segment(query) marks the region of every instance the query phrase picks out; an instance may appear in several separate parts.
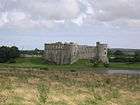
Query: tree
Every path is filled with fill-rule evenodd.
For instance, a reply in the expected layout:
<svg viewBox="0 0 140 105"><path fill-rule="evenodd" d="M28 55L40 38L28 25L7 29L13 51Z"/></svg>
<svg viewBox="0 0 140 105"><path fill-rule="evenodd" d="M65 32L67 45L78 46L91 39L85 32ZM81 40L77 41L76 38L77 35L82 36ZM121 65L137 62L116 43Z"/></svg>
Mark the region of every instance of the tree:
<svg viewBox="0 0 140 105"><path fill-rule="evenodd" d="M20 53L17 47L16 46L12 46L10 49L10 53L9 51L10 58L14 58L19 57Z"/></svg>
<svg viewBox="0 0 140 105"><path fill-rule="evenodd" d="M117 50L112 54L117 57L120 56L124 56L124 53L121 51L119 50Z"/></svg>
<svg viewBox="0 0 140 105"><path fill-rule="evenodd" d="M33 52L34 55L39 55L40 54L40 50L36 48Z"/></svg>
<svg viewBox="0 0 140 105"><path fill-rule="evenodd" d="M108 56L109 57L113 56L113 53L111 49L108 49L108 54L107 52Z"/></svg>
<svg viewBox="0 0 140 105"><path fill-rule="evenodd" d="M0 47L0 63L7 62L9 58L9 53L8 55L9 51L9 48L5 46L1 46L3 47Z"/></svg>
<svg viewBox="0 0 140 105"><path fill-rule="evenodd" d="M135 51L135 56L134 54L135 62L140 62L140 51Z"/></svg>
<svg viewBox="0 0 140 105"><path fill-rule="evenodd" d="M11 62L15 62L15 58L19 57L20 53L17 47L13 46L11 47L3 46L1 47L0 48L0 63L3 63L8 61Z"/></svg>
<svg viewBox="0 0 140 105"><path fill-rule="evenodd" d="M115 62L125 62L125 55L122 51L118 50L113 53L113 54L115 58L114 59Z"/></svg>

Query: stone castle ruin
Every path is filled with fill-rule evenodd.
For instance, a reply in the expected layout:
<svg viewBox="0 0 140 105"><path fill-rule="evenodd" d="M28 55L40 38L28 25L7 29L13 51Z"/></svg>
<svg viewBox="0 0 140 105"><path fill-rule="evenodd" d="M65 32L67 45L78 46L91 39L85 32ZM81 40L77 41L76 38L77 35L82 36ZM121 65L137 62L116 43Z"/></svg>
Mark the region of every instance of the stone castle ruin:
<svg viewBox="0 0 140 105"><path fill-rule="evenodd" d="M75 62L79 59L97 59L102 62L108 64L109 62L108 63L107 50L107 44L101 44L98 42L97 41L96 46L79 45L78 45L74 43L67 43L55 42L57 43L45 44L45 49L44 58L49 62L56 64L71 64Z"/></svg>

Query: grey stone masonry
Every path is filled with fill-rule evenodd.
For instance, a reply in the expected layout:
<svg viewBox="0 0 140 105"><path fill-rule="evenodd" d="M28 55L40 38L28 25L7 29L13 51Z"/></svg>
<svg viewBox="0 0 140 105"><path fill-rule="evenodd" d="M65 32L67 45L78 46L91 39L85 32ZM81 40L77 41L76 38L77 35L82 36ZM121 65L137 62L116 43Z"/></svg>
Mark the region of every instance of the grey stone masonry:
<svg viewBox="0 0 140 105"><path fill-rule="evenodd" d="M107 44L101 44L98 42L97 41L96 46L79 45L76 44L71 42L72 43L67 43L55 42L57 43L45 44L45 48L44 57L48 62L56 64L71 64L75 62L79 59L92 59L97 58L104 63L110 63L108 62L107 51Z"/></svg>

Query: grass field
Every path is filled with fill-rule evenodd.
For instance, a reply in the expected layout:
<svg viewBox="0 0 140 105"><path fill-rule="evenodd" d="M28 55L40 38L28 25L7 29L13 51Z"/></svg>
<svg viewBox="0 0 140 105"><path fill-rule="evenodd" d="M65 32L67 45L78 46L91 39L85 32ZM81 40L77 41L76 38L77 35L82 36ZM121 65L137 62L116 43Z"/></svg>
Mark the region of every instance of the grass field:
<svg viewBox="0 0 140 105"><path fill-rule="evenodd" d="M46 71L40 70L36 71L26 70L22 70L22 73L20 70L16 69L11 71L5 69L0 71L0 105L140 105L140 78L139 76L117 75L110 75L96 74L92 71L72 71L50 70Z"/></svg>
<svg viewBox="0 0 140 105"><path fill-rule="evenodd" d="M80 60L77 62L71 65L52 65L46 64L42 58L32 57L34 58L18 58L16 61L16 63L10 63L12 64L8 63L0 64L0 66L1 68L6 67L13 67L17 68L16 67L30 68L34 68L47 69L45 70L52 69L50 70L55 69L55 70L58 69L56 70L60 69L63 70L61 69L66 70L74 70L72 69L77 70L93 69L91 70L95 69L105 69L103 65L99 65L98 67L93 67L93 63L92 65L89 60ZM110 63L110 64L109 68L114 69L136 69L140 70L140 63L129 64L125 63Z"/></svg>
<svg viewBox="0 0 140 105"><path fill-rule="evenodd" d="M15 63L8 63L0 64L0 105L140 105L140 75L117 75L97 74L93 71L96 69L105 69L102 64L98 68L94 68L92 64L87 60L81 60L71 65L49 65L45 63L41 58L18 58ZM119 64L111 63L110 68L138 69L140 68L140 64L125 64L117 63Z"/></svg>

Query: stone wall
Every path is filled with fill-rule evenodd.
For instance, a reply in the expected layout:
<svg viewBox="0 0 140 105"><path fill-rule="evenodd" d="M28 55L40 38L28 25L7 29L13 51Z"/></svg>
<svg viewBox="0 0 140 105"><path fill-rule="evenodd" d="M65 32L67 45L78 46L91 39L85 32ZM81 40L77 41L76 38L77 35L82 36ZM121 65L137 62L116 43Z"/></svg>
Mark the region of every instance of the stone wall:
<svg viewBox="0 0 140 105"><path fill-rule="evenodd" d="M46 44L45 45L45 59L50 62L57 64L70 64L77 60L78 59L77 56L78 50L76 46L78 45L71 43L66 43L64 44L60 42L56 42L58 43Z"/></svg>
<svg viewBox="0 0 140 105"><path fill-rule="evenodd" d="M95 57L95 46L79 45L79 59L93 59L91 58Z"/></svg>
<svg viewBox="0 0 140 105"><path fill-rule="evenodd" d="M64 43L64 44L60 42L56 42L58 43L45 44L45 52L44 56L46 60L52 63L59 64L71 64L75 62L79 59L92 59L96 57L97 58L104 63L108 63L107 52L107 44L101 44L98 42L96 46L79 45L72 43Z"/></svg>

